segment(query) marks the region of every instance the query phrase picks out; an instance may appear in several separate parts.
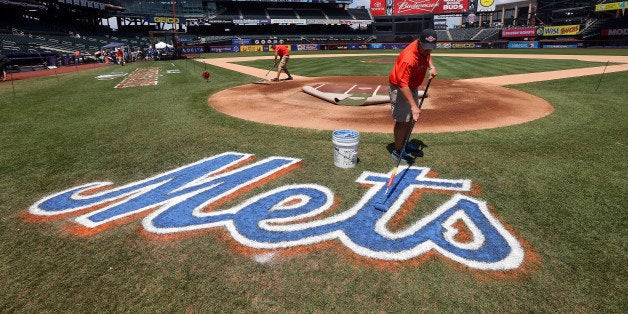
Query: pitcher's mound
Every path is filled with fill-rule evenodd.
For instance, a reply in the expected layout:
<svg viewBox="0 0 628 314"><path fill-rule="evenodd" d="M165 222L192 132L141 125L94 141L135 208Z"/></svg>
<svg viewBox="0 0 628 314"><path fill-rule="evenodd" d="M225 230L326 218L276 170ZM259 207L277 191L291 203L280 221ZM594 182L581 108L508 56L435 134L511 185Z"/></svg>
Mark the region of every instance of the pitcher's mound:
<svg viewBox="0 0 628 314"><path fill-rule="evenodd" d="M389 103L366 106L339 106L306 93L302 91L303 86L329 85L368 84L375 86L388 86L387 77L359 76L357 77L324 77L299 79L266 85L248 84L221 91L211 96L208 101L213 108L228 115L246 120L275 125L323 130L351 129L364 132L392 133L393 124ZM432 82L423 106L421 117L416 127L419 132L428 133L449 132L493 128L523 123L546 116L553 112L553 107L546 101L533 95L499 86L448 80L435 78Z"/></svg>

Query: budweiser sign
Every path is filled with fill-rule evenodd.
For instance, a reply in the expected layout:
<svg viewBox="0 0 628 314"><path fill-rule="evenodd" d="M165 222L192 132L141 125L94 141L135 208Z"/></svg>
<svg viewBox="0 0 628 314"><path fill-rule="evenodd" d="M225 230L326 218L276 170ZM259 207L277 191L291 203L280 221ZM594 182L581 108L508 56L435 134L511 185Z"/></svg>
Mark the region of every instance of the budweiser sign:
<svg viewBox="0 0 628 314"><path fill-rule="evenodd" d="M404 0L397 2L395 12L397 14L418 14L433 13L435 9L439 5L438 1L428 0Z"/></svg>
<svg viewBox="0 0 628 314"><path fill-rule="evenodd" d="M395 1L394 10L394 15L432 14L460 13L468 11L468 4L469 0L399 0Z"/></svg>

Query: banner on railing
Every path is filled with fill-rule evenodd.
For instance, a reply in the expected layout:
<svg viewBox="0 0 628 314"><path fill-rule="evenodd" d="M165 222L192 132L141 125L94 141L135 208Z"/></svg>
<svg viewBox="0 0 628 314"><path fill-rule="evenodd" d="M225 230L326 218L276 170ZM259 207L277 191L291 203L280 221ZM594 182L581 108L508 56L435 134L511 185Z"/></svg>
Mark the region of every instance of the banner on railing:
<svg viewBox="0 0 628 314"><path fill-rule="evenodd" d="M534 37L537 35L536 31L538 30L534 27L529 27L527 28L519 28L507 29L503 29L501 35L502 38L509 38L528 37Z"/></svg>
<svg viewBox="0 0 628 314"><path fill-rule="evenodd" d="M626 9L628 6L628 1L620 1L622 2L617 2L598 4L596 5L595 10L597 12L605 11L620 10Z"/></svg>
<svg viewBox="0 0 628 314"><path fill-rule="evenodd" d="M580 25L564 25L562 26L546 26L538 28L536 34L539 36L558 36L577 35L580 31Z"/></svg>

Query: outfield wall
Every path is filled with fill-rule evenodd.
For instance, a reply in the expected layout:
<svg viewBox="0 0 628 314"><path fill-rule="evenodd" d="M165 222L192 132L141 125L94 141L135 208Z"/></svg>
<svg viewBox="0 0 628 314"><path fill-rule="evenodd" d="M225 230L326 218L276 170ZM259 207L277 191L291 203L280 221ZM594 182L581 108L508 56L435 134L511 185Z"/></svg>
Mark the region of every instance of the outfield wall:
<svg viewBox="0 0 628 314"><path fill-rule="evenodd" d="M535 41L503 41L481 42L439 42L436 49L489 49L493 48L504 49L562 49L585 48L624 48L628 47L628 40L608 41L597 41L569 40L561 41L537 40ZM347 44L285 44L292 51L332 51L355 50L367 50L402 49L406 47L409 43L349 43ZM233 44L231 45L202 45L181 47L182 54L216 53L229 52L272 52L271 44L251 44L245 45Z"/></svg>

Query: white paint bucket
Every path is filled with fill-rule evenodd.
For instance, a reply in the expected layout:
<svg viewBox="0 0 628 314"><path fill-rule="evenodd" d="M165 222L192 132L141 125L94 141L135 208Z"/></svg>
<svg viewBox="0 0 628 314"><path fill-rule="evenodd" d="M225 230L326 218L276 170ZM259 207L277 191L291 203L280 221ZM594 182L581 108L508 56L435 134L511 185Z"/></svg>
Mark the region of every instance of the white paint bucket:
<svg viewBox="0 0 628 314"><path fill-rule="evenodd" d="M334 165L341 168L351 168L356 166L358 157L359 132L352 130L343 129L345 130L337 130L332 133L332 141L334 145Z"/></svg>

